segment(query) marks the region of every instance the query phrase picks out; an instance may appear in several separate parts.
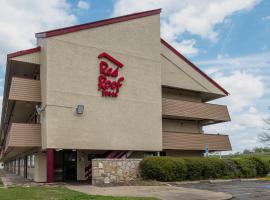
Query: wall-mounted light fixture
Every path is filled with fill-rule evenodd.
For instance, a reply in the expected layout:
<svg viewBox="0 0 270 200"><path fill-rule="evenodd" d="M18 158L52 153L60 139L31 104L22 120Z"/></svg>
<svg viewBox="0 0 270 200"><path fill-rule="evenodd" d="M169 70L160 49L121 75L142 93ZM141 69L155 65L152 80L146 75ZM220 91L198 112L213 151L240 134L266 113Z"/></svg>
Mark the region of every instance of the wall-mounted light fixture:
<svg viewBox="0 0 270 200"><path fill-rule="evenodd" d="M77 105L76 109L76 113L79 114L83 114L84 110L84 105Z"/></svg>
<svg viewBox="0 0 270 200"><path fill-rule="evenodd" d="M36 112L39 116L41 113L42 112L45 110L46 106L42 107L37 105L35 106Z"/></svg>

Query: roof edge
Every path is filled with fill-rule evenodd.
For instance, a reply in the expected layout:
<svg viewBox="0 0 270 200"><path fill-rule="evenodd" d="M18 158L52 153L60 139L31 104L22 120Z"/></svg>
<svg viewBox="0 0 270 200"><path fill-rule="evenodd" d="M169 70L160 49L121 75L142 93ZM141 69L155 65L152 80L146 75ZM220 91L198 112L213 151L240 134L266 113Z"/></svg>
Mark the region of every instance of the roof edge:
<svg viewBox="0 0 270 200"><path fill-rule="evenodd" d="M168 48L175 54L186 62L194 69L198 72L209 81L216 87L220 90L227 96L229 95L229 92L227 91L215 81L211 78L205 73L189 60L173 47L167 42L163 39L161 37L161 43L165 45Z"/></svg>
<svg viewBox="0 0 270 200"><path fill-rule="evenodd" d="M111 18L94 22L87 23L73 26L66 27L58 29L51 30L43 32L36 33L35 36L37 38L46 38L61 35L87 29L92 28L98 27L111 24L122 22L134 19L145 17L161 13L161 9L154 9L156 10L151 10L147 11L134 13L127 15Z"/></svg>
<svg viewBox="0 0 270 200"><path fill-rule="evenodd" d="M19 51L7 54L7 59L13 58L19 56L25 55L33 53L38 52L42 49L41 48L40 46L33 48Z"/></svg>

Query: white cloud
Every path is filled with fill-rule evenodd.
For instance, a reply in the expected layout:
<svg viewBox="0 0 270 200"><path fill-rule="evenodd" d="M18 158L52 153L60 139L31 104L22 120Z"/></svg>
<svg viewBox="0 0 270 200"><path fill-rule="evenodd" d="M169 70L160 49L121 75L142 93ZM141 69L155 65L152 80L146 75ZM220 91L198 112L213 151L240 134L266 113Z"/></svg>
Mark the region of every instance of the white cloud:
<svg viewBox="0 0 270 200"><path fill-rule="evenodd" d="M82 0L80 0L77 5L78 8L81 9L85 9L86 10L90 8L90 6L89 2Z"/></svg>
<svg viewBox="0 0 270 200"><path fill-rule="evenodd" d="M231 70L254 70L264 68L269 68L270 64L270 53L269 51L267 52L260 53L233 58L228 55L218 55L218 58L216 59L209 60L196 62L198 65L203 66L219 68L220 71L225 70L229 68Z"/></svg>
<svg viewBox="0 0 270 200"><path fill-rule="evenodd" d="M249 111L247 111L247 112L237 116L235 116L235 119L234 119L237 124L241 125L246 128L256 128L263 129L264 125L265 127L265 122L263 120L266 115L262 113L258 112L253 113Z"/></svg>
<svg viewBox="0 0 270 200"><path fill-rule="evenodd" d="M214 67L210 67L206 69L205 68L204 72L209 75L215 74L216 73L220 71L218 68Z"/></svg>
<svg viewBox="0 0 270 200"><path fill-rule="evenodd" d="M35 40L34 33L36 32L43 31L49 29L57 28L65 26L74 24L76 21L76 17L70 13L70 5L67 1L63 0L54 0L38 1L34 0L22 1L9 0L11 1L0 0L0 11L1 15L0 22L0 42L1 46L0 53L0 65L4 65L6 54L9 52L20 50L33 47L35 44Z"/></svg>
<svg viewBox="0 0 270 200"><path fill-rule="evenodd" d="M238 112L242 111L252 104L251 103L255 100L261 97L262 97L265 91L265 87L260 77L254 75L239 71L234 71L232 74L228 75L219 74L213 77L221 84L221 85L229 91L231 95L230 95L226 98L220 100L218 100L224 102L224 100L229 107L230 111L234 112Z"/></svg>
<svg viewBox="0 0 270 200"><path fill-rule="evenodd" d="M178 50L183 54L194 55L198 53L198 49L194 47L196 43L196 40L192 39L190 40L183 40L180 42L175 41L171 42L171 45Z"/></svg>
<svg viewBox="0 0 270 200"><path fill-rule="evenodd" d="M136 1L132 0L118 0L115 4L113 14L115 16L122 15L134 12L147 10L159 8L163 9L161 21L161 29L162 37L170 43L174 42L175 44L181 34L188 32L192 34L200 36L202 38L214 41L218 38L218 33L215 29L216 25L224 22L227 17L237 12L249 9L253 7L260 1L258 0L233 0L235 1L221 0L218 1L214 0L203 0L205 1L197 0L140 0ZM191 53L198 52L195 48L193 43L190 43L187 48L192 49Z"/></svg>

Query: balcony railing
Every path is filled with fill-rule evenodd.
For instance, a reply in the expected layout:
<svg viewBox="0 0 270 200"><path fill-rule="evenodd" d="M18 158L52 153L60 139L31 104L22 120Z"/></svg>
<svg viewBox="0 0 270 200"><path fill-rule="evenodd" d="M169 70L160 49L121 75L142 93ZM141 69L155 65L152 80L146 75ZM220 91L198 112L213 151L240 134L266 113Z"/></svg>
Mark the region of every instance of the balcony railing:
<svg viewBox="0 0 270 200"><path fill-rule="evenodd" d="M209 152L210 151L227 151L232 149L231 146L229 138L227 135L206 134L198 133L189 133L169 132L163 132L163 149L184 150L205 150L206 145L208 145Z"/></svg>
<svg viewBox="0 0 270 200"><path fill-rule="evenodd" d="M10 128L8 132L8 134L5 145L5 150L6 152L9 148L24 147L24 148L31 147L40 147L41 145L41 126L40 124L20 123L12 123Z"/></svg>
<svg viewBox="0 0 270 200"><path fill-rule="evenodd" d="M168 118L181 119L202 120L209 121L210 123L217 122L223 122L230 121L230 117L226 106L213 104L203 103L184 101L171 99L163 98L162 101L162 113L163 117Z"/></svg>
<svg viewBox="0 0 270 200"><path fill-rule="evenodd" d="M40 82L39 80L29 79L25 78L13 77L11 81L11 83L9 95L9 99L12 100L28 101L33 102L41 102L41 87Z"/></svg>

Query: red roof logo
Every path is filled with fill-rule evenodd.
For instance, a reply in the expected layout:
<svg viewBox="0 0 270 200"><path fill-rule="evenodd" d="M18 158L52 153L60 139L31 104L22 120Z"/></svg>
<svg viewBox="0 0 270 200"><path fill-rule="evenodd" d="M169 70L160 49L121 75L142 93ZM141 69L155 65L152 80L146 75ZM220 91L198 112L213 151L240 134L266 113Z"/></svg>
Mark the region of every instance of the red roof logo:
<svg viewBox="0 0 270 200"><path fill-rule="evenodd" d="M123 67L124 65L119 61L105 52L102 53L98 55L98 59L102 59L99 64L100 74L98 78L98 90L102 92L102 96L117 97L119 93L119 90L122 85L123 80L124 82L124 77L118 77L119 73L119 69ZM114 67L110 66L107 60L111 63L115 65Z"/></svg>

